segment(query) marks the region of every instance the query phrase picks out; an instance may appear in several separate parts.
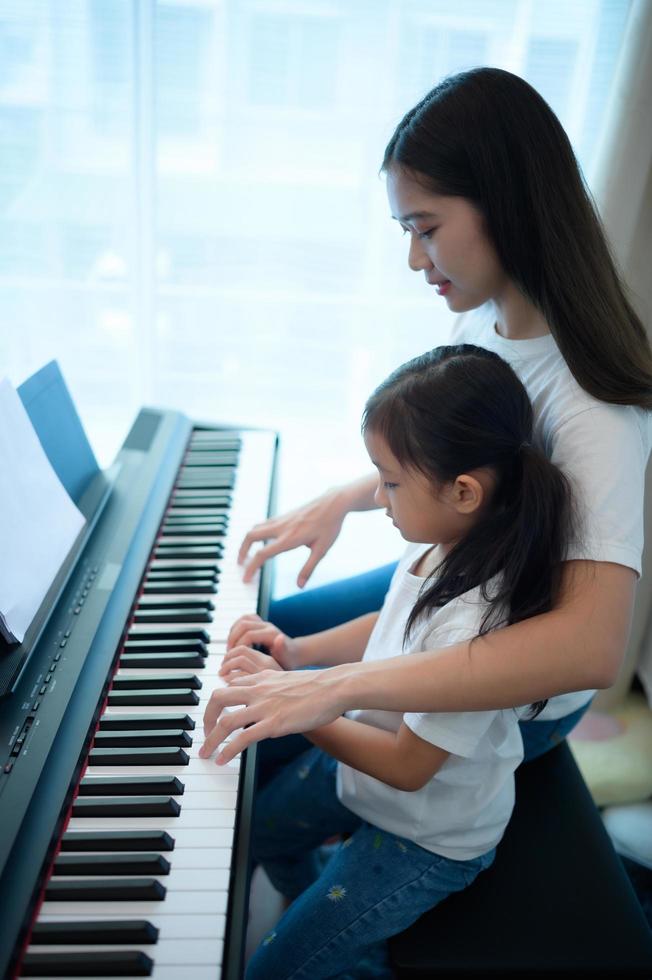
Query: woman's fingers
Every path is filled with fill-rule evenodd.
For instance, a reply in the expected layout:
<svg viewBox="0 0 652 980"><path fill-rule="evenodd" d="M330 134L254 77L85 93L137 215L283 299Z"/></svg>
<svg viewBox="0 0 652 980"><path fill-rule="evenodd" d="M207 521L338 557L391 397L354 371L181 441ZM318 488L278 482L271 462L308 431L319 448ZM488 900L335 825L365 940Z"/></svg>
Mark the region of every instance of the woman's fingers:
<svg viewBox="0 0 652 980"><path fill-rule="evenodd" d="M283 537L279 537L278 539L256 551L244 567L243 580L246 583L250 582L257 570L269 559L285 551L294 549L297 545L288 542L287 538Z"/></svg>

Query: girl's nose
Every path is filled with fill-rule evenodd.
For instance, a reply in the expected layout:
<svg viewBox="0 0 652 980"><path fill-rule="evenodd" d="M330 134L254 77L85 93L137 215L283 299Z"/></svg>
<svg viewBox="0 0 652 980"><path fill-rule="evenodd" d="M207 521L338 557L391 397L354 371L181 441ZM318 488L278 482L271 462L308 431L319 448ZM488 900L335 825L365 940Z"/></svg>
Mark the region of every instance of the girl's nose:
<svg viewBox="0 0 652 980"><path fill-rule="evenodd" d="M432 268L433 264L428 257L422 242L418 239L416 235L412 235L410 241L410 245L408 257L408 263L410 270L417 272Z"/></svg>
<svg viewBox="0 0 652 980"><path fill-rule="evenodd" d="M379 508L386 507L387 505L387 497L381 480L379 482L375 490L374 499L375 502Z"/></svg>

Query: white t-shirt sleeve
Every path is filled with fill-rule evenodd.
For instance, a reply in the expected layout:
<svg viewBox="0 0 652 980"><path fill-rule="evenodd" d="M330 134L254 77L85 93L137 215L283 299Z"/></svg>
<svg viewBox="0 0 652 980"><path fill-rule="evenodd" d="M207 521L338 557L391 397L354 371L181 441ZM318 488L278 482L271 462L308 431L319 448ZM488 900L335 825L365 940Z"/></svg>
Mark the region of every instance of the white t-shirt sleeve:
<svg viewBox="0 0 652 980"><path fill-rule="evenodd" d="M472 712L420 713L416 712L404 714L403 721L415 735L448 752L463 757L469 757L473 755L479 743L486 734L496 715L496 711L478 711ZM434 650L470 640L477 635L477 630L459 622L451 622L440 627L428 634L423 644L423 649Z"/></svg>
<svg viewBox="0 0 652 980"><path fill-rule="evenodd" d="M630 567L641 574L641 545L643 538L645 472L649 453L649 420L646 414L632 407L595 403L562 422L553 437L552 461L570 478L581 518L577 534L568 551L568 558L612 562Z"/></svg>

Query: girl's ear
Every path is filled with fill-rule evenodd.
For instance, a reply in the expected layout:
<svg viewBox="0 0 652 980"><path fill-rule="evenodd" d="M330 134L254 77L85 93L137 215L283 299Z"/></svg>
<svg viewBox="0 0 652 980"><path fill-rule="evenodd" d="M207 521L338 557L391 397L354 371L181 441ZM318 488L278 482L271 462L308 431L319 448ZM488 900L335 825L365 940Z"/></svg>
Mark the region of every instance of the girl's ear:
<svg viewBox="0 0 652 980"><path fill-rule="evenodd" d="M486 480L481 479L479 475L461 474L456 479L452 486L450 499L454 507L459 514L470 515L479 510L488 498L489 487L485 486Z"/></svg>

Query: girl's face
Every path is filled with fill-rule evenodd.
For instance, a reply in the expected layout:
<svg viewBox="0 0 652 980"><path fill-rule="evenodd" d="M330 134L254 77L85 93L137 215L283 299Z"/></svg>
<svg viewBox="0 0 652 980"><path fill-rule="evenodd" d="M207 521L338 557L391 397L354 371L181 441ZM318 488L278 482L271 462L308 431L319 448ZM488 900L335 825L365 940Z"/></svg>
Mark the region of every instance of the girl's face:
<svg viewBox="0 0 652 980"><path fill-rule="evenodd" d="M365 444L371 460L378 470L379 480L374 502L384 509L405 540L412 542L438 544L448 547L465 534L475 517L483 495L477 486L461 485L459 480L477 484L476 480L465 476L458 478L454 483L437 486L423 474L411 469L405 469L396 459L382 436L369 429L364 434Z"/></svg>
<svg viewBox="0 0 652 980"><path fill-rule="evenodd" d="M510 281L503 270L493 246L486 235L482 216L467 199L435 194L400 168L394 167L387 172L387 192L392 215L410 237L408 264L413 271L423 271L427 282L435 287L452 311L459 313L474 309L490 300L500 303L509 287Z"/></svg>

